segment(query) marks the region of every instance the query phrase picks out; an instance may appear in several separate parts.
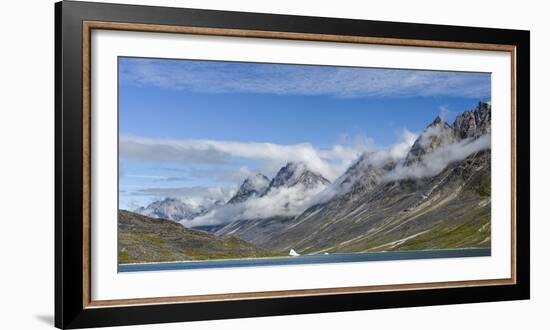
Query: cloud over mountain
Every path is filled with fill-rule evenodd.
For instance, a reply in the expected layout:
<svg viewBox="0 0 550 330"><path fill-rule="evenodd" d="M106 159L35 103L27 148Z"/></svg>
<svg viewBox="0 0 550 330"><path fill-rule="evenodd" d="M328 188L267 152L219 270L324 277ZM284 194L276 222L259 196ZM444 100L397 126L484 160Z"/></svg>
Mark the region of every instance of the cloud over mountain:
<svg viewBox="0 0 550 330"><path fill-rule="evenodd" d="M236 190L235 188L218 187L201 187L197 186L195 187L167 188L146 188L131 192L131 195L136 196L149 196L158 201L165 198L176 199L188 205L193 209L204 208L208 208L217 203L223 202L224 203L230 199L234 194Z"/></svg>
<svg viewBox="0 0 550 330"><path fill-rule="evenodd" d="M393 170L386 175L384 179L388 181L392 181L410 178L420 178L433 176L439 173L451 163L461 160L474 153L490 148L491 144L491 139L490 135L485 135L473 140L467 139L441 147L426 155L418 162L408 166L399 165Z"/></svg>
<svg viewBox="0 0 550 330"><path fill-rule="evenodd" d="M312 172L304 163L288 163L278 171L276 175L269 183L265 176L258 174L245 180L235 195L227 204L212 208L209 212L199 216L192 220L185 223L186 226L220 225L238 220L246 220L268 218L275 216L291 216L298 215L310 206L317 202L316 196L331 183L320 174Z"/></svg>

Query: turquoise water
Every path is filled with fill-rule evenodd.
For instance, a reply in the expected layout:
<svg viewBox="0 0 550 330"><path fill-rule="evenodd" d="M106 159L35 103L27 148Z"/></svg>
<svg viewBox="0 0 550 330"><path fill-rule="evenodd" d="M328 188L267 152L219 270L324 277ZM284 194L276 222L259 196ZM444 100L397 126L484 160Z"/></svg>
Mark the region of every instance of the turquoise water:
<svg viewBox="0 0 550 330"><path fill-rule="evenodd" d="M215 268L253 267L262 266L271 266L294 265L334 263L380 261L446 258L481 257L486 257L491 256L491 249L457 249L455 250L441 250L419 251L395 252L352 253L346 253L323 255L305 255L294 257L243 259L202 261L179 262L173 263L159 263L119 265L118 272L163 271L170 270L204 269Z"/></svg>

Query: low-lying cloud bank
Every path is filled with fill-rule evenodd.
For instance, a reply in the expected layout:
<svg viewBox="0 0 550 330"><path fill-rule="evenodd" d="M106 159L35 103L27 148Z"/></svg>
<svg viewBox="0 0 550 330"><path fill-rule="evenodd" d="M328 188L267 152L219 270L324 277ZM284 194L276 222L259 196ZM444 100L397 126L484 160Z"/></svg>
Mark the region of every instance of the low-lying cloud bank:
<svg viewBox="0 0 550 330"><path fill-rule="evenodd" d="M307 189L302 185L298 185L291 187L283 187L276 189L272 189L266 196L251 198L241 203L233 204L228 204L215 207L208 213L188 221L182 221L183 225L191 227L210 225L218 225L240 220L250 220L262 218L267 218L275 216L294 216L299 214L309 207L315 204L317 200L316 196L325 189L325 186L319 185L313 188Z"/></svg>
<svg viewBox="0 0 550 330"><path fill-rule="evenodd" d="M488 134L474 140L468 139L441 147L426 155L417 163L412 164L406 167L402 163L397 166L385 176L385 181L392 181L410 178L422 178L436 175L446 168L449 164L463 159L474 153L491 148L491 136Z"/></svg>

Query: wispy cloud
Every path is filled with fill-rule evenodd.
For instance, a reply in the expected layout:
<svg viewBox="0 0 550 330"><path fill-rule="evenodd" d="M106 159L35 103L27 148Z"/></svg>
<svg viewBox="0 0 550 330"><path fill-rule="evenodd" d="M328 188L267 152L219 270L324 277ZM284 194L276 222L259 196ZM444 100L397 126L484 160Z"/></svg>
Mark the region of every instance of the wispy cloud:
<svg viewBox="0 0 550 330"><path fill-rule="evenodd" d="M184 225L192 227L206 225L217 225L226 223L237 220L248 220L278 216L294 216L299 214L312 205L316 203L316 195L326 188L322 185L306 188L300 184L292 187L286 187L272 190L266 196L253 198L241 203L221 205L212 209L210 212L189 221L182 222Z"/></svg>
<svg viewBox="0 0 550 330"><path fill-rule="evenodd" d="M362 139L355 139L353 144L344 145L338 144L326 149L319 149L308 143L286 145L270 143L246 142L211 140L190 140L156 139L122 135L119 140L120 156L122 160L168 163L207 165L216 165L227 163L236 158L261 161L271 173L290 161L305 163L310 169L321 174L331 180L340 175L362 152L371 151L376 148L373 143L367 143ZM243 167L237 171L233 168L233 177L239 179L250 175L250 169ZM201 175L200 171L196 171L190 174ZM218 178L224 175L215 173ZM213 175L209 171L208 175Z"/></svg>
<svg viewBox="0 0 550 330"><path fill-rule="evenodd" d="M473 140L467 139L441 147L424 156L421 161L415 164L407 166L400 165L385 176L386 181L392 181L410 178L420 178L433 176L439 173L450 164L463 159L476 152L489 149L491 145L491 136L488 134Z"/></svg>
<svg viewBox="0 0 550 330"><path fill-rule="evenodd" d="M479 98L486 98L490 96L490 73L480 73L364 68L295 65L181 60L161 60L122 58L120 64L120 77L122 82L203 93L261 93L283 95L327 95L335 97L396 97L419 96L449 96Z"/></svg>

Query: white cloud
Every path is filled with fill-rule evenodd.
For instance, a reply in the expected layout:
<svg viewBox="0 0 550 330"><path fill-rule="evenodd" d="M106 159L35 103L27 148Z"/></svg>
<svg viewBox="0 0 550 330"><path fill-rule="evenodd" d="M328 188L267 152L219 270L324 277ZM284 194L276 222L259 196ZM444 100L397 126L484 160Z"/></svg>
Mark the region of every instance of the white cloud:
<svg viewBox="0 0 550 330"><path fill-rule="evenodd" d="M120 157L124 160L166 162L188 164L222 164L228 162L232 157L264 161L270 173L275 171L288 162L303 162L313 171L321 174L330 180L334 179L342 173L349 164L363 152L374 146L363 141L355 145L335 145L330 149L325 150L316 148L308 143L286 145L270 143L223 141L213 140L186 140L154 139L122 135L119 142ZM245 168L241 168L242 175L250 172Z"/></svg>
<svg viewBox="0 0 550 330"><path fill-rule="evenodd" d="M389 161L396 161L405 157L417 138L418 134L411 132L406 129L402 129L399 136L399 141L395 144L388 147L388 148L379 150L370 154L370 160L378 165L385 163Z"/></svg>
<svg viewBox="0 0 550 330"><path fill-rule="evenodd" d="M413 133L403 128L400 133L398 142L386 148L378 149L375 151L363 153L360 158L355 159L353 163L346 167L347 171L340 176L329 185L326 189L322 191L312 199L312 205L325 202L337 195L345 193L363 176L370 166L379 168L389 163L403 160L418 137L418 134Z"/></svg>
<svg viewBox="0 0 550 330"><path fill-rule="evenodd" d="M228 223L237 220L247 220L277 216L294 216L300 214L309 207L326 201L338 194L345 192L361 177L370 166L380 167L391 162L397 162L397 166L389 172L383 175L383 180L390 181L411 178L419 178L436 175L451 163L463 159L476 152L490 148L490 135L486 135L474 140L469 139L443 146L426 155L417 163L407 166L403 166L403 160L419 135L403 130L400 135L399 142L386 148L363 153L357 164L355 171L349 170L345 175L341 175L353 162L357 160L357 156L347 165L341 171L338 178L328 186L319 185L313 189L306 189L302 186L286 187L271 190L266 196L252 198L242 203L215 206L211 211L206 214L193 219L181 221L185 225L191 227L206 225L216 225ZM233 196L237 188L193 187L189 188L156 188L142 189L131 194L136 195L166 197L176 197L189 204L205 206L212 205L218 201L227 201ZM251 146L217 141L209 141L203 143L211 145L229 154L245 154L251 157L264 154L259 150L241 151ZM345 157L352 156L351 152L341 150L336 146L327 152L335 157L340 156ZM313 159L322 162L321 152L309 146ZM244 177L253 174L248 168L242 167L237 172ZM280 152L285 146L274 145L271 149ZM184 145L194 143L178 141ZM252 143L252 149L258 146ZM296 148L304 148L300 145ZM286 156L286 152L281 152Z"/></svg>
<svg viewBox="0 0 550 330"><path fill-rule="evenodd" d="M305 189L300 185L288 188L273 189L269 194L260 198L252 198L242 203L219 206L206 214L184 223L186 226L217 225L231 222L239 219L246 220L279 216L293 216L301 213L311 206L324 202L348 189L352 182L348 185L342 185L342 174L352 163L356 161L361 153L348 150L335 145L330 151L326 151L328 156L349 158L345 165L339 169L338 180L327 186L320 185L312 189ZM418 136L404 128L400 133L399 142L386 148L363 153L365 162L361 167L371 164L378 165L388 161L395 161L403 159ZM362 167L356 175L359 177L364 169ZM369 148L376 149L373 144ZM352 181L358 178L352 178Z"/></svg>
<svg viewBox="0 0 550 330"><path fill-rule="evenodd" d="M290 187L283 187L276 189L272 189L266 196L253 198L247 200L241 203L233 204L228 204L213 208L210 212L202 216L197 217L189 221L183 221L182 224L191 227L206 225L216 225L223 224L239 220L250 220L275 216L294 216L299 214L309 207L317 203L316 196L326 188L323 184L313 188L307 189L302 185L297 185Z"/></svg>
<svg viewBox="0 0 550 330"><path fill-rule="evenodd" d="M395 97L418 96L456 96L478 98L490 96L490 75L485 73L476 73L433 71L322 66L288 65L228 62L174 60L123 59L121 66L121 79L126 82L142 85L150 85L165 88L207 93L264 93L284 95L328 95L336 97Z"/></svg>
<svg viewBox="0 0 550 330"><path fill-rule="evenodd" d="M490 148L491 144L491 136L488 134L474 140L468 139L441 147L426 155L417 163L412 164L408 166L398 165L396 168L386 175L385 180L391 181L409 178L422 178L436 175L442 171L446 167L453 162L461 160L476 152Z"/></svg>

